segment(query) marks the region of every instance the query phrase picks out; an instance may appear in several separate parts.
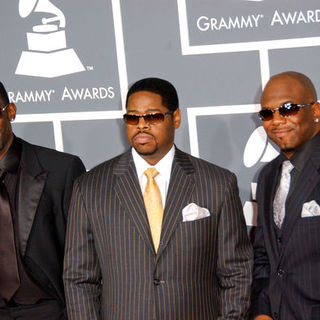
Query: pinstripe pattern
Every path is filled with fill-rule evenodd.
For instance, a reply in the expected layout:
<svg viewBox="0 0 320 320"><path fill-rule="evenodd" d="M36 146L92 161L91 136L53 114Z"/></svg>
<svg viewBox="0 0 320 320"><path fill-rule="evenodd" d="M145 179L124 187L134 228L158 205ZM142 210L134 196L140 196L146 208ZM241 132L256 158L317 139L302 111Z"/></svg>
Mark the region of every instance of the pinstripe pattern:
<svg viewBox="0 0 320 320"><path fill-rule="evenodd" d="M293 319L301 320L320 319L320 278L319 274L320 266L320 239L319 235L320 217L301 218L302 204L314 200L320 204L320 148L318 147L313 154L301 172L295 184L295 188L288 199L286 206L286 217L282 226L282 239L280 249L272 225L272 205L277 179L275 172L279 166L279 157L265 167L259 177L257 194L258 208L258 225L254 244L255 254L254 290L252 313L255 315L265 313L282 320Z"/></svg>
<svg viewBox="0 0 320 320"><path fill-rule="evenodd" d="M248 305L251 279L252 257L251 247L248 240L235 178L230 172L176 150L163 220L161 239L157 255L155 254L141 192L130 151L102 164L80 178L75 185L70 210L66 243L65 271L64 277L68 310L70 320L117 319L244 319ZM191 201L210 210L211 217L191 222L182 222L181 210Z"/></svg>

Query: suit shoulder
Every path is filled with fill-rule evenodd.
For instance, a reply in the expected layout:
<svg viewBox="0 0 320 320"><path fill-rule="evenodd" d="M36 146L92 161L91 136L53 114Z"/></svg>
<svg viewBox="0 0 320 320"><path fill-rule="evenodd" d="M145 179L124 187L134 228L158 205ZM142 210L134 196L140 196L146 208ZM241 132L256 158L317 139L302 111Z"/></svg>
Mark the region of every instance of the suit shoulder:
<svg viewBox="0 0 320 320"><path fill-rule="evenodd" d="M31 153L34 153L41 164L47 169L51 168L51 167L55 168L64 167L75 165L84 170L84 166L82 162L78 156L74 155L64 152L58 151L54 149L49 148L33 144L30 143L21 139L23 148L23 152L26 157L29 157Z"/></svg>
<svg viewBox="0 0 320 320"><path fill-rule="evenodd" d="M87 182L86 181L99 179L99 180L103 177L104 177L113 171L114 166L118 163L119 160L122 155L119 155L111 159L105 161L97 165L80 177L79 181L83 183Z"/></svg>

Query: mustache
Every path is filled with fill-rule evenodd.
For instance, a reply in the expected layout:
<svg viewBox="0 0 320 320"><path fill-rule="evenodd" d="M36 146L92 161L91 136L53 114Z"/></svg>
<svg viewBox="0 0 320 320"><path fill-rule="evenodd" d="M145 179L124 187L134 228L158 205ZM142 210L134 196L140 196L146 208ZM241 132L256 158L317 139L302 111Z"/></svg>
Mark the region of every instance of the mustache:
<svg viewBox="0 0 320 320"><path fill-rule="evenodd" d="M146 134L152 136L154 139L154 135L153 135L150 133L143 130L142 130L138 132L133 136L134 139L137 135L142 134Z"/></svg>

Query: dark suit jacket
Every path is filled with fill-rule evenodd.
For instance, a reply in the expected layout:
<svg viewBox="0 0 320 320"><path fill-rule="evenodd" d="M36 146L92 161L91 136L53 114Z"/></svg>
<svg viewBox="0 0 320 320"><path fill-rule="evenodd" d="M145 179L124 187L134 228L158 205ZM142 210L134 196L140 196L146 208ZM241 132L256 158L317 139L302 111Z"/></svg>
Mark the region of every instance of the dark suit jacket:
<svg viewBox="0 0 320 320"><path fill-rule="evenodd" d="M38 146L30 144L25 141L20 139L22 144L21 164L21 172L18 189L18 203L17 207L19 220L19 245L22 258L27 270L40 287L65 305L62 277L62 269L64 250L65 234L67 214L70 200L73 182L75 178L85 171L85 169L80 159L75 156Z"/></svg>
<svg viewBox="0 0 320 320"><path fill-rule="evenodd" d="M246 229L235 176L226 170L176 150L164 214L160 244L157 256L154 250L143 199L134 164L130 151L100 165L76 181L70 208L67 232L64 279L65 283L68 315L71 320L122 319L244 319L247 312L251 279L252 257L251 247L247 237ZM209 209L210 217L188 222L182 222L182 209L192 202Z"/></svg>
<svg viewBox="0 0 320 320"><path fill-rule="evenodd" d="M273 202L278 177L276 173L279 166L279 157L266 165L259 176L257 192L258 212L258 225L254 245L255 260L254 269L254 279L252 309L254 315L261 314L268 314L275 319L288 320L294 319L303 320L320 319L320 216L301 218L303 204L314 200L320 205L320 145L314 152L296 181L294 189L287 200L286 207L286 215L282 227L282 239L277 239L273 224Z"/></svg>

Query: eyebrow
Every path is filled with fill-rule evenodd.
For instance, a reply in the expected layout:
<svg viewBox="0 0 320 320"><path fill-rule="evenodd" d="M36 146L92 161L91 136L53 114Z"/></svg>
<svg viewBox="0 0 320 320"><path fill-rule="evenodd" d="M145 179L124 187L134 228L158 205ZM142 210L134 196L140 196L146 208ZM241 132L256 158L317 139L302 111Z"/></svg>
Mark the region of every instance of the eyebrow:
<svg viewBox="0 0 320 320"><path fill-rule="evenodd" d="M160 109L148 109L144 112L152 112L150 113L156 112L160 112ZM127 113L138 113L138 110L127 110Z"/></svg>
<svg viewBox="0 0 320 320"><path fill-rule="evenodd" d="M282 103L281 103L280 107L287 103L290 103L297 104L293 102L294 101L289 100L287 101L286 101ZM261 109L271 109L271 108L266 106L262 106Z"/></svg>

